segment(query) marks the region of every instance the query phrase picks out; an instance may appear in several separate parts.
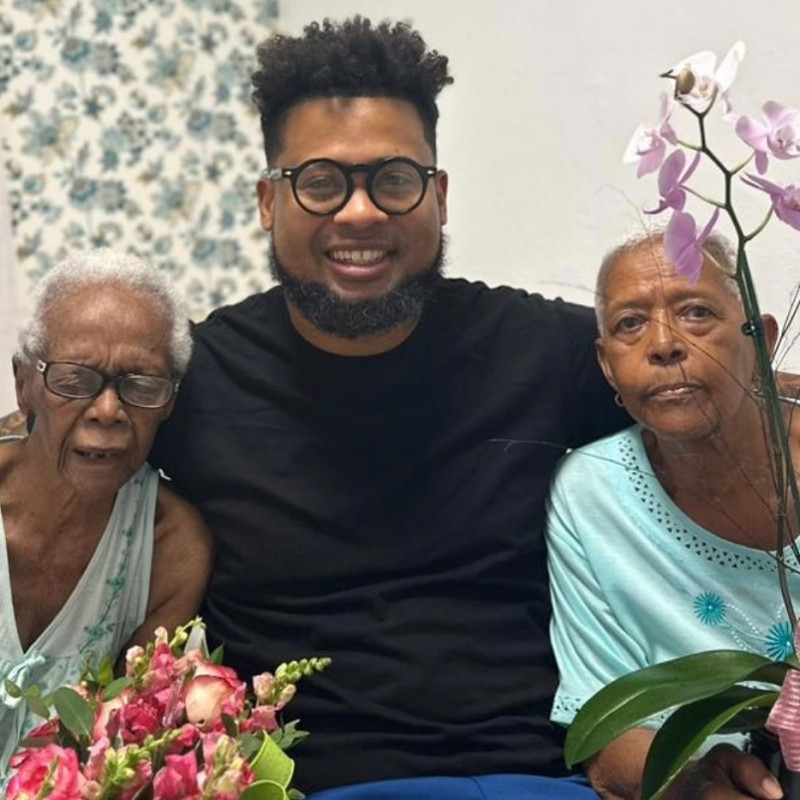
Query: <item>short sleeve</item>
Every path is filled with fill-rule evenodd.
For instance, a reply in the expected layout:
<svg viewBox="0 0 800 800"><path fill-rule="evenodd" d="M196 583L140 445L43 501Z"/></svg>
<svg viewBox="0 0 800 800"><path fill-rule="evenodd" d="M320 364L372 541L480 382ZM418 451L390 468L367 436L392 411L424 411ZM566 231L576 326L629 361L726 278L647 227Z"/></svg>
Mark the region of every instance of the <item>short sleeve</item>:
<svg viewBox="0 0 800 800"><path fill-rule="evenodd" d="M589 473L598 469L597 463L578 450L563 459L554 479L549 503L547 523L547 543L553 613L551 624L551 639L559 669L560 677L551 717L556 723L569 724L582 706L593 694L616 678L644 665L645 659L641 647L625 632L623 621L618 619L608 602L582 536L603 526L603 497L598 497L597 485ZM606 498L613 495L613 487L599 480L600 491ZM613 546L613 534L607 531L608 546Z"/></svg>

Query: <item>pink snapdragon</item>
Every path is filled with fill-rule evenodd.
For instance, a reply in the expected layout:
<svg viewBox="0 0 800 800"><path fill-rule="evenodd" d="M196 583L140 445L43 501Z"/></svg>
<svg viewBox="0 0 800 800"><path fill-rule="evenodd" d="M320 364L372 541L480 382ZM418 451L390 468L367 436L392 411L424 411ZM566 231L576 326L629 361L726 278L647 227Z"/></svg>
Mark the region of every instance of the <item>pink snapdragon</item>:
<svg viewBox="0 0 800 800"><path fill-rule="evenodd" d="M696 221L691 214L681 211L676 211L667 226L664 236L664 252L668 259L675 267L678 273L685 275L690 283L694 283L699 276L704 260L702 249L706 240L711 233L717 221L720 210L715 208L710 220L698 234Z"/></svg>
<svg viewBox="0 0 800 800"><path fill-rule="evenodd" d="M672 146L676 145L677 139L674 131L669 121L672 110L672 104L669 97L666 93L662 93L661 100L661 111L659 123L655 126L640 125L634 133L626 148L623 158L623 163L638 163L637 172L637 177L641 177L658 169L663 162L668 144Z"/></svg>
<svg viewBox="0 0 800 800"><path fill-rule="evenodd" d="M676 99L699 113L707 111L717 96L722 101L724 111L728 111L730 107L727 96L728 92L734 81L739 66L746 52L744 43L740 41L733 45L717 68L717 55L710 51L702 51L682 60L665 74L676 79Z"/></svg>
<svg viewBox="0 0 800 800"><path fill-rule="evenodd" d="M198 783L198 772L197 759L193 751L184 754L166 755L165 764L155 775L153 781L154 796L160 800L193 800L200 796L201 789Z"/></svg>
<svg viewBox="0 0 800 800"><path fill-rule="evenodd" d="M49 744L41 748L31 748L22 752L12 761L11 766L18 766L17 771L8 784L6 800L33 800L39 796L44 786L49 789L45 796L52 800L83 800L82 790L86 781L80 770L77 753L73 750L53 744Z"/></svg>
<svg viewBox="0 0 800 800"><path fill-rule="evenodd" d="M773 211L780 220L794 228L800 230L800 189L794 185L781 186L763 178L748 173L742 180L747 184L767 193L771 199Z"/></svg>
<svg viewBox="0 0 800 800"><path fill-rule="evenodd" d="M773 101L768 101L762 107L764 122L758 121L746 116L735 117L736 123L735 130L742 140L755 151L755 165L759 174L764 174L768 165L768 154L780 159L791 159L800 156L800 111Z"/></svg>

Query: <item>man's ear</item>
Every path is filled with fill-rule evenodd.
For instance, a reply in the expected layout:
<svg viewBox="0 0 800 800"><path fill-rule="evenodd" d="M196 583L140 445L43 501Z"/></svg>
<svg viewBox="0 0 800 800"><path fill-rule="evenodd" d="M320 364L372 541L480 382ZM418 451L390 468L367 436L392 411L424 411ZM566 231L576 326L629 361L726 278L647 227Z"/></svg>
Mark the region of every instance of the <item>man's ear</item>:
<svg viewBox="0 0 800 800"><path fill-rule="evenodd" d="M617 388L613 375L607 361L602 338L595 339L595 349L598 362L607 381L616 392Z"/></svg>
<svg viewBox="0 0 800 800"><path fill-rule="evenodd" d="M274 216L274 204L276 187L275 182L267 180L261 179L257 183L258 204L261 224L266 231L271 231L273 226Z"/></svg>
<svg viewBox="0 0 800 800"><path fill-rule="evenodd" d="M447 204L448 176L447 172L443 170L439 170L434 178L435 189L440 218L440 223L443 227L447 222Z"/></svg>

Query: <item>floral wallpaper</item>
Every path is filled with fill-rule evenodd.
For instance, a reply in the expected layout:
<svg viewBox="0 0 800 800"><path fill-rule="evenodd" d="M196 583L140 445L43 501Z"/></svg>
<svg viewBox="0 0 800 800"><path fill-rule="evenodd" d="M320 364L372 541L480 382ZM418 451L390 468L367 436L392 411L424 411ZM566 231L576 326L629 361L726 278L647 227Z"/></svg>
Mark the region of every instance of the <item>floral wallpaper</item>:
<svg viewBox="0 0 800 800"><path fill-rule="evenodd" d="M1 0L0 5L0 159L8 190L20 296L27 298L38 277L71 249L106 246L133 251L168 271L184 291L196 319L213 308L264 288L269 281L266 266L266 239L256 213L255 182L264 162L257 114L250 102L249 76L254 66L256 46L275 28L278 0Z"/></svg>

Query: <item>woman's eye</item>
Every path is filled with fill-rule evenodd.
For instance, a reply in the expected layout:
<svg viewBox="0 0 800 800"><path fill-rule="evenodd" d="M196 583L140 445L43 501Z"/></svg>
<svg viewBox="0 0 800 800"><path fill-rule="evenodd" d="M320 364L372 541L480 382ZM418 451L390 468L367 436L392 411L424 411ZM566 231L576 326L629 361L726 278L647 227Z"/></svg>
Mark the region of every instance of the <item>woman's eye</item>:
<svg viewBox="0 0 800 800"><path fill-rule="evenodd" d="M636 315L628 315L620 319L614 324L614 333L628 333L636 331L644 323L644 319L640 316Z"/></svg>
<svg viewBox="0 0 800 800"><path fill-rule="evenodd" d="M683 314L684 316L694 320L705 319L713 315L712 314L711 310L704 306L698 305L693 305L684 310Z"/></svg>

